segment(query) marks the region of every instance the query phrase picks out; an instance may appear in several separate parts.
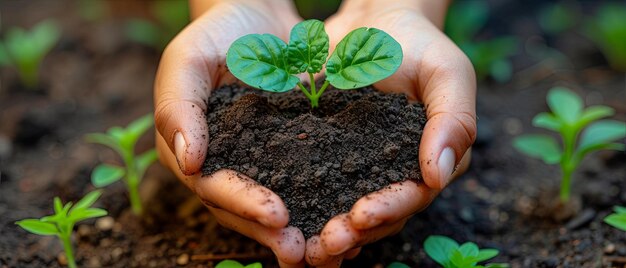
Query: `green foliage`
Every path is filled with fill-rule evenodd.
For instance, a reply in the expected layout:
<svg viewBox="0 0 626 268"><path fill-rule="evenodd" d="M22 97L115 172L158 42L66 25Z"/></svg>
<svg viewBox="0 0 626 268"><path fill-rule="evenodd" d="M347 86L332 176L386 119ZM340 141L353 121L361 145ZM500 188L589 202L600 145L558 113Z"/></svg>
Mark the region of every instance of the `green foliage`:
<svg viewBox="0 0 626 268"><path fill-rule="evenodd" d="M409 268L411 267L403 263L399 262L392 262L394 263L390 263L386 268Z"/></svg>
<svg viewBox="0 0 626 268"><path fill-rule="evenodd" d="M614 213L611 214L604 218L604 222L616 228L626 232L626 207L619 206L615 206L614 209Z"/></svg>
<svg viewBox="0 0 626 268"><path fill-rule="evenodd" d="M429 256L436 262L445 268L485 267L489 267L493 268L500 267L509 267L508 264L491 263L484 266L476 264L493 258L499 254L499 251L495 249L479 249L475 243L469 242L460 245L454 240L445 236L432 235L427 238L424 243L424 249Z"/></svg>
<svg viewBox="0 0 626 268"><path fill-rule="evenodd" d="M623 19L626 18L626 4L622 3L620 4L616 3L605 4L600 8L593 17L588 19L585 23L585 33L589 38L595 42L613 68L619 71L626 71L626 24Z"/></svg>
<svg viewBox="0 0 626 268"><path fill-rule="evenodd" d="M107 211L103 209L91 207L101 195L100 191L93 191L85 196L74 205L70 202L63 204L59 197L54 197L54 210L55 214L43 217L39 219L24 219L16 222L16 224L25 230L32 233L45 236L52 235L59 237L63 244L69 267L76 267L71 244L71 234L76 223L87 219L101 217L107 215Z"/></svg>
<svg viewBox="0 0 626 268"><path fill-rule="evenodd" d="M236 261L232 260L223 260L214 267L217 268L262 268L262 264L258 262L247 265L244 266L244 265Z"/></svg>
<svg viewBox="0 0 626 268"><path fill-rule="evenodd" d="M39 86L39 70L41 63L46 55L51 51L58 41L60 37L60 30L57 24L51 20L46 20L37 24L29 31L19 28L13 28L9 29L0 44L0 66L5 65L13 66L18 71L22 84L28 88L33 89Z"/></svg>
<svg viewBox="0 0 626 268"><path fill-rule="evenodd" d="M543 31L550 34L558 34L568 30L576 26L578 16L580 16L578 7L575 2L568 1L568 2L563 1L556 3L551 3L544 6L538 13L538 22Z"/></svg>
<svg viewBox="0 0 626 268"><path fill-rule="evenodd" d="M545 135L524 135L514 139L513 146L519 151L532 157L538 158L549 164L560 164L563 175L561 183L561 190L560 197L562 202L567 202L570 196L571 178L572 173L588 153L601 149L624 150L626 145L612 142L626 137L626 123L613 120L598 120L614 114L614 110L609 107L598 105L584 108L582 100L575 94L566 88L556 87L548 91L547 102L552 112L541 112L533 118L533 125L559 133L562 139L562 148L553 137Z"/></svg>
<svg viewBox="0 0 626 268"><path fill-rule="evenodd" d="M228 50L226 61L228 68L233 75L248 85L264 90L274 92L285 92L291 90L297 85L310 100L313 108L318 106L319 99L330 83L338 89L353 89L369 85L388 77L398 69L402 60L402 51L400 46L393 38L383 31L373 28L360 28L351 32L339 42L333 54L328 58L329 50L329 39L324 29L323 22L316 20L306 20L295 25L291 32L289 44L270 34L250 34L237 39ZM314 82L314 74L321 71L325 62L327 79L318 91ZM310 89L307 89L296 75L304 72L308 73L311 82Z"/></svg>
<svg viewBox="0 0 626 268"><path fill-rule="evenodd" d="M473 63L478 80L482 80L489 76L500 82L505 82L509 80L512 74L512 66L508 58L516 52L518 48L516 38L511 36L506 36L498 37L486 40L475 40L479 32L485 25L489 16L489 7L485 1L456 1L450 8L447 15L445 25L445 32L463 51Z"/></svg>
<svg viewBox="0 0 626 268"><path fill-rule="evenodd" d="M145 152L139 155L135 155L135 145L138 140L149 128L153 126L153 114L148 114L130 123L126 128L116 127L112 127L105 133L95 133L89 134L85 137L89 142L101 144L109 147L116 151L121 157L125 163L125 167L107 164L100 164L93 171L91 176L92 184L97 187L103 187L113 183L121 179L125 180L128 190L132 209L135 214L141 214L142 208L139 197L138 188L140 181L148 167L157 159L157 155L156 150L152 149Z"/></svg>
<svg viewBox="0 0 626 268"><path fill-rule="evenodd" d="M150 12L155 21L143 19L133 19L128 22L126 26L126 33L129 38L134 41L145 45L153 47L159 50L163 50L166 46L189 22L189 7L187 1L181 0L160 0L151 2Z"/></svg>

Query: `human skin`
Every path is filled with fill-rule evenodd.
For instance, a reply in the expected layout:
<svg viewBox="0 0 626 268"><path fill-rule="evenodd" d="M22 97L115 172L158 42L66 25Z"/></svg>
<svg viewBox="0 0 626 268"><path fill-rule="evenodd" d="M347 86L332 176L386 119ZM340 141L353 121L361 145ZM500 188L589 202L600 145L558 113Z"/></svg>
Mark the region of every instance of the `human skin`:
<svg viewBox="0 0 626 268"><path fill-rule="evenodd" d="M428 119L420 145L419 161L424 181L419 183L410 181L392 185L391 189L382 190L359 200L348 213L337 215L326 224L320 236L315 236L305 241L299 229L287 227L288 213L281 198L248 178L230 180L237 174L233 171L220 171L210 176L201 176L199 172L205 157L208 140L205 116L206 102L211 90L223 84L236 82L225 66L226 50L235 39L248 33L271 33L286 41L290 30L300 20L291 2L286 0L212 0L190 1L194 21L174 39L164 52L155 81L155 117L157 132L157 147L162 162L175 172L180 179L201 198L221 224L252 238L271 248L277 256L281 267L304 267L304 262L317 267L339 267L343 259L357 256L361 246L399 231L410 216L426 207L441 190L457 175L465 171L469 157L469 149L476 136L475 105L476 84L474 71L468 58L440 31L448 4L447 1L417 0L344 0L339 11L325 22L332 49L349 31L362 26L380 28L392 36L403 46L404 62L394 75L374 85L378 90L404 93L411 99L421 101L426 105ZM263 205L259 200L268 194L273 202Z"/></svg>

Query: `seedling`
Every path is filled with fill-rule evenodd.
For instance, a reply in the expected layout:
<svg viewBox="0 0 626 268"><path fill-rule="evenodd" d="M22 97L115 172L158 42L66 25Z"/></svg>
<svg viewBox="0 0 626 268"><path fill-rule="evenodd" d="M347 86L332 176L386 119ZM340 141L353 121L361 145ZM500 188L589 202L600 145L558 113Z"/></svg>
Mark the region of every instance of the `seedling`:
<svg viewBox="0 0 626 268"><path fill-rule="evenodd" d="M71 236L74 226L77 222L92 218L101 217L107 215L107 211L103 209L91 207L101 195L100 191L93 191L85 196L75 204L71 202L63 204L59 197L54 197L54 208L55 214L43 217L39 219L26 219L15 222L20 227L29 232L40 235L55 235L61 239L69 267L72 268L76 267L71 241Z"/></svg>
<svg viewBox="0 0 626 268"><path fill-rule="evenodd" d="M626 232L626 207L619 206L615 206L614 209L614 213L611 214L604 218L604 222L616 228Z"/></svg>
<svg viewBox="0 0 626 268"><path fill-rule="evenodd" d="M165 1L152 1L150 7L150 13L155 21L144 19L131 19L126 26L126 35L132 40L141 44L153 47L159 50L163 50L166 46L189 22L189 10L188 1L180 0L169 0Z"/></svg>
<svg viewBox="0 0 626 268"><path fill-rule="evenodd" d="M626 5L614 3L615 4L606 4L601 7L595 15L586 22L585 34L598 45L604 55L613 68L619 71L626 71L626 40L626 23L623 22L626 17Z"/></svg>
<svg viewBox="0 0 626 268"><path fill-rule="evenodd" d="M497 263L492 263L484 265L478 265L476 264L493 258L499 254L498 249L479 249L475 243L469 242L460 245L454 240L445 236L431 235L424 241L424 250L433 260L445 268L460 268L473 267L500 268L509 267L509 264Z"/></svg>
<svg viewBox="0 0 626 268"><path fill-rule="evenodd" d="M244 266L244 265L236 261L232 260L226 260L222 261L215 266L215 268L262 268L262 264L258 262L247 265Z"/></svg>
<svg viewBox="0 0 626 268"><path fill-rule="evenodd" d="M514 139L513 144L515 148L529 156L541 159L547 164L560 164L562 175L560 194L560 202L565 203L570 199L571 177L576 168L587 154L591 152L604 149L615 150L624 150L626 146L612 141L624 138L626 134L626 123L614 120L598 120L614 114L614 110L609 107L600 105L583 108L583 101L575 94L564 87L555 87L548 92L547 99L548 105L552 111L551 113L545 112L540 113L534 117L532 122L534 126L544 128L559 133L562 140L562 148L552 136L535 134L521 136Z"/></svg>
<svg viewBox="0 0 626 268"><path fill-rule="evenodd" d="M475 41L476 37L482 28L486 25L489 14L489 7L485 1L456 1L449 9L445 24L445 32L463 51L471 61L474 66L478 80L484 80L488 75L499 82L506 82L511 78L512 72L512 65L508 57L515 53L517 49L517 38L510 36L505 36L497 37L485 40Z"/></svg>
<svg viewBox="0 0 626 268"><path fill-rule="evenodd" d="M157 158L156 150L151 149L137 156L135 154L134 149L137 141L153 124L153 116L150 114L140 118L129 124L126 128L114 127L110 128L106 133L96 133L88 134L86 137L89 142L101 144L109 147L117 152L121 157L125 165L124 167L108 164L99 164L93 171L91 176L92 184L97 187L103 187L113 183L121 179L126 183L129 194L129 198L132 210L137 215L142 214L142 206L138 190L139 184L146 170Z"/></svg>
<svg viewBox="0 0 626 268"><path fill-rule="evenodd" d="M346 90L367 86L390 76L398 69L402 61L402 47L389 35L380 29L363 27L352 31L338 43L332 55L327 59L329 52L329 39L322 22L318 20L306 20L295 25L291 31L289 45L272 34L254 34L246 35L236 40L230 47L227 54L226 63L232 74L245 83L256 88L272 92L286 92L291 90L297 85L310 101L312 108L319 107L319 98L330 84L339 89ZM326 79L321 87L317 89L315 84L314 75L322 70L326 63ZM304 72L308 73L311 88L306 88L296 75Z"/></svg>
<svg viewBox="0 0 626 268"><path fill-rule="evenodd" d="M51 20L41 21L29 31L19 28L13 28L9 30L0 44L0 65L13 66L18 72L22 84L30 89L34 89L38 87L39 83L39 69L43 59L57 43L60 37L60 30L56 23Z"/></svg>

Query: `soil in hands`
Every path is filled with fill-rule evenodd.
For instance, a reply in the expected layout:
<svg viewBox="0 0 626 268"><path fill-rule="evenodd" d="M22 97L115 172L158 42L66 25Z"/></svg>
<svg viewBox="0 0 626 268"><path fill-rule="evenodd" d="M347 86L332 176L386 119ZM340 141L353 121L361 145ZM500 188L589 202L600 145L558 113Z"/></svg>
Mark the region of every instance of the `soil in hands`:
<svg viewBox="0 0 626 268"><path fill-rule="evenodd" d="M208 175L220 169L232 169L247 175L273 191L283 199L290 213L290 225L300 228L307 238L320 232L326 222L335 215L349 211L351 207L360 197L406 179L420 181L421 177L418 160L419 143L426 120L424 109L421 104L407 102L405 95L380 93L370 88L346 91L329 88L321 99L320 108L311 110L308 100L299 90L279 94L227 85L211 93L207 114L210 141L206 160L203 169L203 174Z"/></svg>

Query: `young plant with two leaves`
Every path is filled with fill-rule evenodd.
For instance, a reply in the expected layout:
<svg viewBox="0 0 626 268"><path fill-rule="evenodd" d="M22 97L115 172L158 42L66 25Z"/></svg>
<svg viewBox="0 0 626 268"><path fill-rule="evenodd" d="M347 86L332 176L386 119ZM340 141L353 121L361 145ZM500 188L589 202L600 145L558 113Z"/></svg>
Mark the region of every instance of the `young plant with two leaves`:
<svg viewBox="0 0 626 268"><path fill-rule="evenodd" d="M100 191L93 191L74 204L70 202L63 204L59 197L54 197L54 215L46 216L39 219L24 219L16 222L16 224L25 230L34 234L47 236L52 235L59 237L63 245L69 268L76 268L76 264L72 248L71 237L74 227L77 222L92 218L101 217L107 215L107 211L103 209L91 207L101 195Z"/></svg>
<svg viewBox="0 0 626 268"><path fill-rule="evenodd" d="M393 74L399 67L402 61L402 48L391 36L379 29L362 27L354 30L345 36L337 45L333 53L328 58L329 50L329 38L325 30L323 22L316 20L306 20L295 25L291 31L288 44L272 34L254 34L246 35L236 40L230 47L227 53L226 63L231 73L240 80L253 87L272 92L286 92L291 90L297 85L303 93L310 101L312 109L318 107L320 98L329 85L333 85L337 89L347 90L363 87L379 81ZM323 69L326 63L326 79L320 88L316 87L314 75ZM306 72L309 76L310 88L306 87L296 75Z"/></svg>
<svg viewBox="0 0 626 268"><path fill-rule="evenodd" d="M258 262L253 263L246 265L244 265L234 260L223 260L214 267L217 268L262 268L262 264Z"/></svg>
<svg viewBox="0 0 626 268"><path fill-rule="evenodd" d="M0 43L0 66L13 66L17 71L22 84L29 89L36 89L39 85L39 74L41 63L45 57L57 43L60 38L60 29L54 21L50 20L46 20L37 24L29 31L19 28L12 28L7 31L3 39Z"/></svg>
<svg viewBox="0 0 626 268"><path fill-rule="evenodd" d="M624 150L626 146L622 143L613 142L626 137L626 124L617 120L605 119L600 119L611 116L615 113L613 108L601 105L592 106L584 108L582 99L566 88L556 87L548 91L547 102L552 112L542 112L535 116L532 122L534 126L557 132L561 137L561 145L551 136L539 134L525 135L514 138L513 145L516 149L529 156L541 159L547 164L559 164L562 172L560 195L560 201L564 203L568 202L570 197L571 180L572 174L587 154L599 150Z"/></svg>
<svg viewBox="0 0 626 268"><path fill-rule="evenodd" d="M446 236L430 235L424 242L424 249L429 256L436 262L445 268L463 268L470 267L493 268L506 268L510 265L502 263L491 263L483 265L478 265L478 263L491 259L498 255L499 251L496 249L480 249L474 242L467 242L461 245L460 245L454 240ZM401 268L401 266L397 266L396 267Z"/></svg>
<svg viewBox="0 0 626 268"><path fill-rule="evenodd" d="M139 195L139 184L146 170L153 162L157 160L157 154L155 149L151 149L139 155L135 155L135 145L139 139L147 130L153 126L153 114L148 114L130 123L126 128L118 127L112 127L105 133L95 133L89 134L85 137L89 142L101 144L107 146L117 152L121 157L124 163L123 168L122 166L107 164L99 164L93 171L91 177L93 185L97 187L104 187L117 181L122 179L126 184L129 194L129 198L132 210L136 215L140 215L143 209Z"/></svg>

